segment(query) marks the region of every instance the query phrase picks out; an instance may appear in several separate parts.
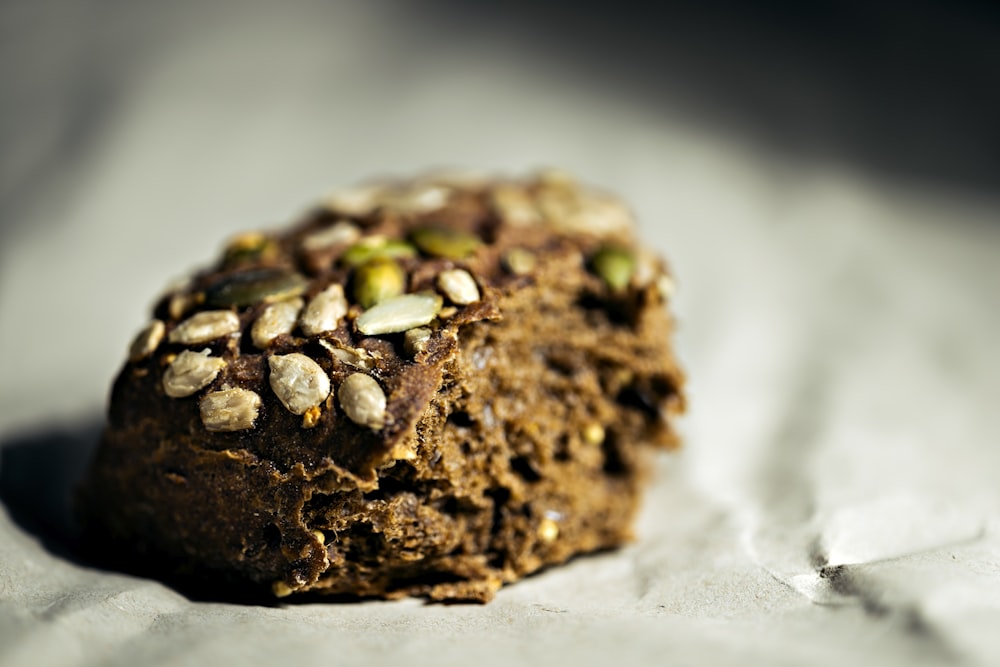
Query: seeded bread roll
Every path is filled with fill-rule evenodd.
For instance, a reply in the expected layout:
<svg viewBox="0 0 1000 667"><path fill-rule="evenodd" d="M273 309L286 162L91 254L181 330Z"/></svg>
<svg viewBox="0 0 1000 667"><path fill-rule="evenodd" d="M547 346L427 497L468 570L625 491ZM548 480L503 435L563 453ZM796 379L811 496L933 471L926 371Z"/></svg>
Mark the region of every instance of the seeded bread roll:
<svg viewBox="0 0 1000 667"><path fill-rule="evenodd" d="M137 336L113 388L106 430L79 496L80 513L92 542L168 573L270 589L277 597L306 591L366 597L488 601L502 585L578 554L618 546L628 538L652 451L677 445L672 420L683 410L682 374L668 345L673 323L666 309L673 285L662 261L635 245L631 215L617 199L576 185L564 174L546 173L523 182L435 177L341 192L287 231L242 234L231 242L217 263L159 300L151 323Z"/></svg>

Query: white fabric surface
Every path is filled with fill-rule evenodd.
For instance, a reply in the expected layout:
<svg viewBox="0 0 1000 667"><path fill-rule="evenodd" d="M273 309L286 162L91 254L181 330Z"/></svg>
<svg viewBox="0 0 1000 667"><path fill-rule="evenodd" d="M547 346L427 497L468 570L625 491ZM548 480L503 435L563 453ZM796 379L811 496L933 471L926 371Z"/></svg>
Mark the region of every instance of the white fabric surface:
<svg viewBox="0 0 1000 667"><path fill-rule="evenodd" d="M160 583L84 567L53 553L0 509L0 665L335 664L789 664L1000 664L1000 356L997 351L1000 231L998 202L868 179L832 164L792 164L611 96L493 44L445 44L395 18L381 4L341 3L332 18L318 5L291 12L257 7L248 17L193 9L181 32L165 24L114 47L94 69L108 74L109 100L79 146L51 165L35 159L64 131L65 118L40 115L11 139L3 196L16 200L0 249L0 434L4 440L57 427L71 432L96 419L128 342L166 281L209 258L229 233L283 222L327 189L379 173L405 174L429 166L454 165L515 172L553 163L615 190L635 205L646 239L669 257L678 279L679 346L690 379L685 451L664 459L644 506L638 541L619 552L583 558L506 588L487 606L433 606L418 601L260 606L190 601ZM31 5L4 6L7 17L31 22ZM72 59L79 45L57 42L52 58ZM37 111L61 102L55 88L37 100ZM33 114L32 99L19 98L25 118Z"/></svg>

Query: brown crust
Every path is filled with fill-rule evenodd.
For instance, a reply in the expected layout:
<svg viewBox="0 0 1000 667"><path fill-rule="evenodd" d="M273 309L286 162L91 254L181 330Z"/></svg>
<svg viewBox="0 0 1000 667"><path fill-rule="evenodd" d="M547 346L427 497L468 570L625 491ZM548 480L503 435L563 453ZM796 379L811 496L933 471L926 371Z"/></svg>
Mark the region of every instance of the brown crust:
<svg viewBox="0 0 1000 667"><path fill-rule="evenodd" d="M664 264L634 248L626 210L609 197L581 189L565 178L542 177L525 183L491 182L472 185L426 181L385 186L365 211L320 208L290 230L235 241L220 261L159 302L153 312L165 325L166 339L149 355L125 365L114 385L103 443L80 495L81 514L95 539L165 559L172 568L269 586L280 595L298 590L386 597L421 595L436 599L488 600L501 585L578 553L616 546L627 538L650 449L677 444L671 420L683 410L682 376L667 343L672 324L665 308ZM363 309L354 302L335 330L308 337L299 329L277 336L265 351L254 346L249 330L267 304L258 302L228 307L239 316L240 331L203 344L167 343L179 323L194 312L227 307L217 287L249 272L279 268L305 276L302 297L307 301L333 283L351 294L356 273L343 259L358 239L324 248L309 246L303 239L346 219L363 237L404 241L426 228L458 230L482 241L468 257L435 257L424 251L397 260L407 275L406 293L441 290L435 281L443 269L464 268L474 276L482 298L433 320L427 347L411 356L404 351L403 333L361 336L354 322ZM316 409L309 429L268 388L268 356L296 352L310 356L328 377L335 391ZM366 350L374 359L369 372L388 397L384 427L376 430L350 420L336 402L337 388L358 369L332 356L329 346ZM199 397L229 387L253 390L263 399L251 429L209 433L201 421ZM228 363L209 385L185 398L168 398L162 388L164 370L179 351L205 349ZM613 289L590 265L597 252L610 245L626 248L639 261L625 289ZM504 262L511 248L528 249L537 261L530 273L516 274ZM539 220L525 222L496 193L522 194ZM433 189L446 198L442 206L426 206Z"/></svg>

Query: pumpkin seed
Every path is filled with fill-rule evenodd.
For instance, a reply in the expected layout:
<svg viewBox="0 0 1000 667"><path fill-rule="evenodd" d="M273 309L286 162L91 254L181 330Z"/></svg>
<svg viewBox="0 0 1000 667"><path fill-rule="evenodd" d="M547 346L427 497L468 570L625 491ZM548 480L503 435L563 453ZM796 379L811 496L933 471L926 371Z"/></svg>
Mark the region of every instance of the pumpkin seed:
<svg viewBox="0 0 1000 667"><path fill-rule="evenodd" d="M363 239L346 250L340 258L341 263L350 267L357 267L377 257L402 258L415 257L417 253L416 248L408 242L394 239L387 239L382 236L374 236Z"/></svg>
<svg viewBox="0 0 1000 667"><path fill-rule="evenodd" d="M272 302L300 295L304 292L308 285L307 278L289 269L273 267L247 270L222 276L213 281L205 290L205 302L209 305L219 307L233 306L241 307L263 302Z"/></svg>
<svg viewBox="0 0 1000 667"><path fill-rule="evenodd" d="M405 290L406 274L396 261L389 257L382 256L374 258L357 268L354 274L354 298L363 308L369 308L386 299L400 294Z"/></svg>
<svg viewBox="0 0 1000 667"><path fill-rule="evenodd" d="M255 263L265 259L273 258L278 254L279 248L275 241L261 232L247 232L236 237L230 241L224 252L223 265L228 268Z"/></svg>
<svg viewBox="0 0 1000 667"><path fill-rule="evenodd" d="M450 259L463 259L474 253L482 242L478 237L463 231L452 229L436 227L425 227L412 231L411 239L421 251L428 255L438 257Z"/></svg>
<svg viewBox="0 0 1000 667"><path fill-rule="evenodd" d="M365 312L355 320L359 332L366 335L374 335L401 332L430 323L442 308L442 300L439 295L422 293L400 295L383 301Z"/></svg>
<svg viewBox="0 0 1000 667"><path fill-rule="evenodd" d="M596 252L591 261L591 268L614 290L621 290L627 286L636 268L636 260L634 254L620 246L604 245Z"/></svg>

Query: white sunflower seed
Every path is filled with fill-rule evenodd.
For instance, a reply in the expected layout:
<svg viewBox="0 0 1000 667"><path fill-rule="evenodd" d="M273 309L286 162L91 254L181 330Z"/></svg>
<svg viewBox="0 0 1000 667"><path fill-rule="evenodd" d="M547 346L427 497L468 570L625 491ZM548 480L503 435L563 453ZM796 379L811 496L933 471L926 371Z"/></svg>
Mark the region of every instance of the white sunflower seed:
<svg viewBox="0 0 1000 667"><path fill-rule="evenodd" d="M227 310L211 310L197 313L181 323L170 332L168 339L171 343L177 343L189 345L208 342L238 331L240 326L239 318L234 312Z"/></svg>
<svg viewBox="0 0 1000 667"><path fill-rule="evenodd" d="M331 387L328 375L312 358L300 353L293 353L286 355L274 355L269 358L270 375L269 382L272 389L285 408L294 414L301 415L311 408L319 405L328 397Z"/></svg>
<svg viewBox="0 0 1000 667"><path fill-rule="evenodd" d="M451 194L450 188L432 185L419 185L404 190L387 199L386 206L393 211L404 214L413 214L426 213L444 208Z"/></svg>
<svg viewBox="0 0 1000 667"><path fill-rule="evenodd" d="M356 348L340 347L322 338L319 343L330 352L333 358L345 364L362 370L369 371L373 370L375 366L376 356L362 348Z"/></svg>
<svg viewBox="0 0 1000 667"><path fill-rule="evenodd" d="M324 203L328 209L350 216L367 216L382 203L386 190L384 185L375 184L346 189L335 192L328 197Z"/></svg>
<svg viewBox="0 0 1000 667"><path fill-rule="evenodd" d="M468 305L480 300L480 292L475 280L469 272L463 269L449 269L441 272L437 278L437 285L452 302L459 305Z"/></svg>
<svg viewBox="0 0 1000 667"><path fill-rule="evenodd" d="M371 335L401 332L430 323L441 309L442 303L441 297L435 294L405 294L385 300L365 312L356 320L357 328L362 334Z"/></svg>
<svg viewBox="0 0 1000 667"><path fill-rule="evenodd" d="M419 327L406 331L404 335L404 349L411 357L426 350L428 342L432 334L431 329L424 327Z"/></svg>
<svg viewBox="0 0 1000 667"><path fill-rule="evenodd" d="M541 216L537 207L530 194L522 187L511 184L502 184L495 187L490 193L490 204L495 213L506 223L515 226L522 227L534 225L541 221Z"/></svg>
<svg viewBox="0 0 1000 667"><path fill-rule="evenodd" d="M314 297L309 303L302 315L299 323L304 333L309 336L317 335L323 332L334 330L338 327L340 319L348 312L348 303L343 291L343 287L339 284L332 284Z"/></svg>
<svg viewBox="0 0 1000 667"><path fill-rule="evenodd" d="M173 360L164 373L162 384L166 395L173 398L182 398L193 394L210 384L226 365L226 361L220 358L210 356L210 352L207 348L201 352L195 352L188 350L183 351Z"/></svg>
<svg viewBox="0 0 1000 667"><path fill-rule="evenodd" d="M352 244L360 238L361 232L359 227L348 221L344 220L335 223L330 227L311 233L302 239L302 248L307 251L318 251L344 244Z"/></svg>
<svg viewBox="0 0 1000 667"><path fill-rule="evenodd" d="M340 405L349 418L356 423L378 431L384 426L387 400L383 391L377 382L367 375L360 373L354 373L344 380L338 391Z"/></svg>
<svg viewBox="0 0 1000 667"><path fill-rule="evenodd" d="M201 419L207 430L214 432L227 432L245 430L253 427L262 403L260 396L255 392L239 388L231 388L208 393L201 400L199 404Z"/></svg>
<svg viewBox="0 0 1000 667"><path fill-rule="evenodd" d="M537 260L534 254L530 251L523 248L516 247L510 249L504 253L502 260L507 269L512 273L516 275L524 275L529 273L534 269L537 264Z"/></svg>
<svg viewBox="0 0 1000 667"><path fill-rule="evenodd" d="M129 360L135 362L147 357L153 353L162 341L165 331L165 326L163 322L155 318L135 337L130 346L129 353Z"/></svg>
<svg viewBox="0 0 1000 667"><path fill-rule="evenodd" d="M295 298L290 300L282 301L268 305L251 327L252 340L255 346L261 349L266 349L278 335L290 334L294 328L304 303L301 298Z"/></svg>

